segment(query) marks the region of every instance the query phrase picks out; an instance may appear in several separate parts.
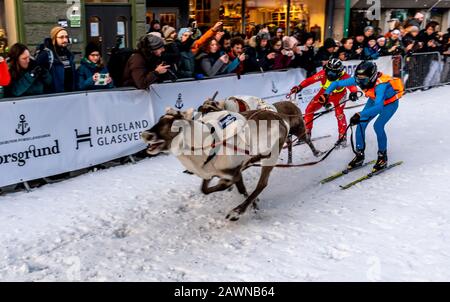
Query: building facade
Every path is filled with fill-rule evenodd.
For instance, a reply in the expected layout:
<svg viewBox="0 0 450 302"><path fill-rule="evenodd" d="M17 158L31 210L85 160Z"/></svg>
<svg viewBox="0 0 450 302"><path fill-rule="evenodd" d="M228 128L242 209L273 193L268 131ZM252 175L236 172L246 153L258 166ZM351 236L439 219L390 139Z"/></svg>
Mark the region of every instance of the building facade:
<svg viewBox="0 0 450 302"><path fill-rule="evenodd" d="M51 28L59 25L67 28L70 36L72 51L79 54L83 51L85 45L90 41L98 42L102 49L103 55L107 55L108 51L117 44L118 39L122 47L134 47L138 38L145 34L145 20L146 4L145 0L50 0L46 1L32 0L0 0L0 41L0 45L5 44L10 46L16 42L24 43L31 49L42 43L43 39L49 36ZM1 37L4 32L4 38Z"/></svg>
<svg viewBox="0 0 450 302"><path fill-rule="evenodd" d="M345 35L345 28L348 28L347 35L351 36L360 31L367 25L371 25L381 30L381 32L388 32L397 20L402 23L409 17L414 16L416 12L423 12L426 18L422 25L423 28L429 21L435 21L439 22L441 31L446 32L450 25L450 1L424 0L413 1L409 0L379 0L379 12L376 12L377 6L374 6L375 1L357 0L348 1L350 5L346 7L346 0L337 0L332 3L333 7L332 9L333 13L331 18L333 26L332 37L337 40L341 40ZM347 27L345 24L344 17L347 11L350 22Z"/></svg>

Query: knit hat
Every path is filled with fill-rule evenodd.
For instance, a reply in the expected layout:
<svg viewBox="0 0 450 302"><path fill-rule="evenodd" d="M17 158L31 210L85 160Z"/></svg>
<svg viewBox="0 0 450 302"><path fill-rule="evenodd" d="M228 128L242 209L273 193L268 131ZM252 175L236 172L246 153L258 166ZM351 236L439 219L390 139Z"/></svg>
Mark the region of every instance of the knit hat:
<svg viewBox="0 0 450 302"><path fill-rule="evenodd" d="M64 31L68 32L66 31L68 30L64 28L59 26L55 26L57 27L53 27L50 32L50 37L52 41L53 45L56 45L56 38L59 32Z"/></svg>
<svg viewBox="0 0 450 302"><path fill-rule="evenodd" d="M147 35L152 35L157 37L162 38L162 34L160 32L156 32L152 31L152 32L147 33Z"/></svg>
<svg viewBox="0 0 450 302"><path fill-rule="evenodd" d="M154 35L148 35L146 36L147 42L147 46L153 51L164 47L164 43L163 39Z"/></svg>
<svg viewBox="0 0 450 302"><path fill-rule="evenodd" d="M168 25L164 25L162 29L162 33L164 38L167 39L169 38L172 33L176 32L176 29Z"/></svg>
<svg viewBox="0 0 450 302"><path fill-rule="evenodd" d="M365 33L370 30L374 31L374 27L370 26L368 26L364 28L364 33Z"/></svg>
<svg viewBox="0 0 450 302"><path fill-rule="evenodd" d="M188 32L193 33L188 29L190 28L181 28L178 33L178 38L180 41L184 33Z"/></svg>
<svg viewBox="0 0 450 302"><path fill-rule="evenodd" d="M334 39L330 38L327 38L324 43L324 48L327 49L336 47L337 45Z"/></svg>
<svg viewBox="0 0 450 302"><path fill-rule="evenodd" d="M101 52L99 47L97 43L91 42L89 43L88 43L85 49L85 56L87 57L94 52Z"/></svg>
<svg viewBox="0 0 450 302"><path fill-rule="evenodd" d="M400 30L396 29L394 30L393 31L392 29L391 34L397 35L400 35L401 34Z"/></svg>

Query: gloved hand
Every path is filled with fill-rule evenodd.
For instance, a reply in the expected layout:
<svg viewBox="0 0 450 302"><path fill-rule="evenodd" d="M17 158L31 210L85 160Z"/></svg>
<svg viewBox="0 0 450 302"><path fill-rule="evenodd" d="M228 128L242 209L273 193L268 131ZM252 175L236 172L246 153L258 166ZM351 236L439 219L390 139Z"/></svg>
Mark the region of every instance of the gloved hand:
<svg viewBox="0 0 450 302"><path fill-rule="evenodd" d="M30 73L31 76L37 78L41 76L44 72L43 68L40 66L38 65L32 69Z"/></svg>
<svg viewBox="0 0 450 302"><path fill-rule="evenodd" d="M358 98L358 93L356 92L351 92L349 96L349 101L350 99L353 103L354 102L358 101L359 97Z"/></svg>
<svg viewBox="0 0 450 302"><path fill-rule="evenodd" d="M360 122L360 113L356 113L351 117L350 121L350 125L358 125Z"/></svg>
<svg viewBox="0 0 450 302"><path fill-rule="evenodd" d="M290 94L297 94L301 92L303 88L300 86L295 86L291 88Z"/></svg>
<svg viewBox="0 0 450 302"><path fill-rule="evenodd" d="M324 104L324 106L328 103L329 99L329 95L327 94L322 94L319 98L319 102L322 104Z"/></svg>

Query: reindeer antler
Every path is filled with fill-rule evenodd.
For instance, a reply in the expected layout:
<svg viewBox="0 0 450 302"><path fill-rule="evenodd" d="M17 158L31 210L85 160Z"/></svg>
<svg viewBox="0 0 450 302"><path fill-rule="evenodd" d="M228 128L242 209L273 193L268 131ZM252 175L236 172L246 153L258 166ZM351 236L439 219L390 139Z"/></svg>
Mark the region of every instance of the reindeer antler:
<svg viewBox="0 0 450 302"><path fill-rule="evenodd" d="M218 91L216 91L213 96L211 100L211 101L215 101L216 98L218 94Z"/></svg>

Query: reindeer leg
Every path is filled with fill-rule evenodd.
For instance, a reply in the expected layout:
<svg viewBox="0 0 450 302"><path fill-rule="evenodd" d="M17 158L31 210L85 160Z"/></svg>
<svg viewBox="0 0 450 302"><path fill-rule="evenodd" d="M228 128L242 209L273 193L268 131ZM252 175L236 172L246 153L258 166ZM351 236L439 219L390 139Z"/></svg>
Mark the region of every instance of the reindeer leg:
<svg viewBox="0 0 450 302"><path fill-rule="evenodd" d="M227 189L233 185L233 182L229 180L223 179L221 179L218 184L212 187L208 187L209 184L211 180L204 180L202 184L202 189L201 187L202 192L206 195L216 192L221 191L223 191Z"/></svg>
<svg viewBox="0 0 450 302"><path fill-rule="evenodd" d="M304 135L304 139L307 144L310 148L314 155L314 156L318 157L322 155L323 155L323 153L322 151L318 151L315 147L311 139L310 135L309 135L305 133Z"/></svg>
<svg viewBox="0 0 450 302"><path fill-rule="evenodd" d="M256 188L248 198L242 203L231 211L226 217L226 219L228 219L232 221L237 221L244 212L245 212L249 205L253 203L261 192L267 187L270 174L274 167L272 166L265 166L263 167L262 168L261 175Z"/></svg>

